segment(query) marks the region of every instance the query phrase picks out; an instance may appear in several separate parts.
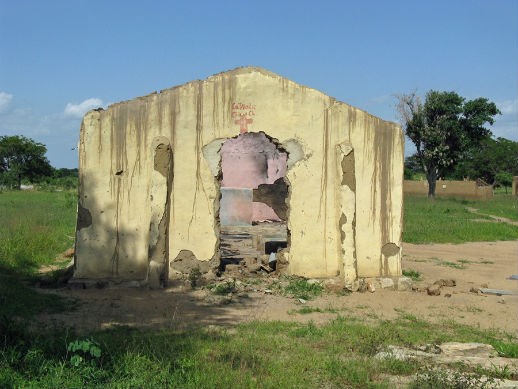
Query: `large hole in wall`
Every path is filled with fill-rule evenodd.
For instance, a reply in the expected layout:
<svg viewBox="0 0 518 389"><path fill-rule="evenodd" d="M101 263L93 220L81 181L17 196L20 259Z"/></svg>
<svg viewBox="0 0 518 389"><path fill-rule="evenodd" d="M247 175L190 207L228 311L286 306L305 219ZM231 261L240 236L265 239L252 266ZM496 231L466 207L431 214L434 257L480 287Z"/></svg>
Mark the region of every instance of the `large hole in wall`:
<svg viewBox="0 0 518 389"><path fill-rule="evenodd" d="M284 248L288 248L289 236L287 225L289 184L286 177L288 153L264 133L245 133L224 142L220 152L221 159L219 220L220 226L219 246L222 271L230 264L251 263L262 264L273 269L277 266L278 252Z"/></svg>

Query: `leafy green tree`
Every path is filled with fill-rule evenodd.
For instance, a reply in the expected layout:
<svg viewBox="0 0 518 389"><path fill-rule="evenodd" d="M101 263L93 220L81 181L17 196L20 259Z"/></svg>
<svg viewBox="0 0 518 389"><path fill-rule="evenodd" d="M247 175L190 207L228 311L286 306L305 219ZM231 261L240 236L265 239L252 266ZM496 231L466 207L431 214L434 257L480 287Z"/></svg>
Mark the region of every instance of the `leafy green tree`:
<svg viewBox="0 0 518 389"><path fill-rule="evenodd" d="M459 162L469 150L491 136L491 131L485 127L486 123L493 124L495 115L500 113L495 104L484 98L479 98L468 101L454 92L442 92L430 90L426 95L424 104L415 92L398 96L397 108L406 135L415 145L417 150L415 156L425 172L429 187L428 196L434 198L437 179L442 176Z"/></svg>
<svg viewBox="0 0 518 389"><path fill-rule="evenodd" d="M409 180L416 179L416 176L424 176L424 172L422 166L418 160L417 159L416 155L415 154L405 158L404 167L404 178Z"/></svg>
<svg viewBox="0 0 518 389"><path fill-rule="evenodd" d="M504 187L505 189L506 195L507 193L507 188L511 187L512 185L513 177L511 173L507 172L500 172L495 175L495 182L496 184Z"/></svg>
<svg viewBox="0 0 518 389"><path fill-rule="evenodd" d="M0 180L5 183L10 184L15 183L17 188L20 189L23 177L32 181L42 177L52 175L52 168L48 160L45 156L47 150L44 145L26 137L25 136L0 136Z"/></svg>
<svg viewBox="0 0 518 389"><path fill-rule="evenodd" d="M489 183L504 185L497 180L496 175L499 173L507 173L511 175L518 175L518 142L502 138L494 139L490 138L485 140L477 147L470 150L467 154L463 161L458 164L449 176L456 178L462 178L466 177L475 178L480 178Z"/></svg>

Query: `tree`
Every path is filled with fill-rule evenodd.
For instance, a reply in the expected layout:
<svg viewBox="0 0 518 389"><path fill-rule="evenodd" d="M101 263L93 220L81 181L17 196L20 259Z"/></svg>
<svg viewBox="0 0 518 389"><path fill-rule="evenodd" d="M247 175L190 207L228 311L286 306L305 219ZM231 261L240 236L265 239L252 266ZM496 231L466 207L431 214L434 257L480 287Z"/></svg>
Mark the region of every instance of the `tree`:
<svg viewBox="0 0 518 389"><path fill-rule="evenodd" d="M498 172L495 176L495 182L497 185L502 186L505 188L505 192L507 195L507 188L512 186L513 177L511 173L507 172Z"/></svg>
<svg viewBox="0 0 518 389"><path fill-rule="evenodd" d="M416 176L423 176L424 172L422 166L418 160L417 159L416 155L415 154L405 158L404 165L404 177L406 180L410 180L415 179Z"/></svg>
<svg viewBox="0 0 518 389"><path fill-rule="evenodd" d="M466 152L491 136L491 132L488 128L484 127L486 123L493 124L495 115L500 113L495 104L484 98L479 98L465 102L465 99L454 92L440 92L431 90L426 95L424 104L415 92L397 96L398 102L396 107L399 114L406 136L415 144L417 150L415 156L425 172L429 187L428 196L434 198L437 179L461 160Z"/></svg>
<svg viewBox="0 0 518 389"><path fill-rule="evenodd" d="M496 176L500 173L508 173L509 176L518 175L518 142L499 137L495 139L490 138L484 141L477 147L469 151L463 161L460 162L451 173L450 176L454 178L461 178L465 177L480 178L489 183L503 185L502 180L498 180Z"/></svg>
<svg viewBox="0 0 518 389"><path fill-rule="evenodd" d="M45 156L47 150L44 145L24 136L0 136L0 177L4 183L16 183L16 187L20 190L22 178L26 178L30 180L35 180L43 176L49 176L52 172L52 168L48 160Z"/></svg>

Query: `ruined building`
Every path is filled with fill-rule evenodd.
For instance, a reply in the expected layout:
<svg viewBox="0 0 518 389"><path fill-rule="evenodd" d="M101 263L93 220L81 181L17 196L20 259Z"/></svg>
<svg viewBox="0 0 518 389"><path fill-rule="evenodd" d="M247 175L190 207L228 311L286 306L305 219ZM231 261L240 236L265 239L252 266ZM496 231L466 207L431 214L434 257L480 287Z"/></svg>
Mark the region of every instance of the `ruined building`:
<svg viewBox="0 0 518 389"><path fill-rule="evenodd" d="M403 134L398 126L261 68L247 67L218 74L201 81L197 81L86 113L81 126L79 156L80 181L74 279L132 280L157 285L174 276L169 270L176 260L187 253L200 261L231 263L261 259L273 252L286 273L311 277L342 277L348 285L363 277L397 277L401 275L402 186L403 180Z"/></svg>

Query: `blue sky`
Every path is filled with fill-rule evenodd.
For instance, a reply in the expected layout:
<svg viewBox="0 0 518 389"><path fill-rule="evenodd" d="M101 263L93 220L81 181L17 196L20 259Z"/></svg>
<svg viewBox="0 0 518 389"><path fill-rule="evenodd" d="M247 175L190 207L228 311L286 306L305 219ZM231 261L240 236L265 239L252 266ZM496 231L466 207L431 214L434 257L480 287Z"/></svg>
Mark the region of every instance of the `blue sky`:
<svg viewBox="0 0 518 389"><path fill-rule="evenodd" d="M503 113L492 128L495 135L518 140L518 0L352 1L269 1L108 1L52 1L0 0L0 135L22 134L47 145L49 158L54 167L77 167L77 151L73 150L78 140L81 117L87 109L129 99L241 66L250 65L260 66L386 119L396 121L394 94L416 90L424 95L429 89L455 91L467 98L486 97L498 104ZM407 142L407 155L412 149Z"/></svg>

